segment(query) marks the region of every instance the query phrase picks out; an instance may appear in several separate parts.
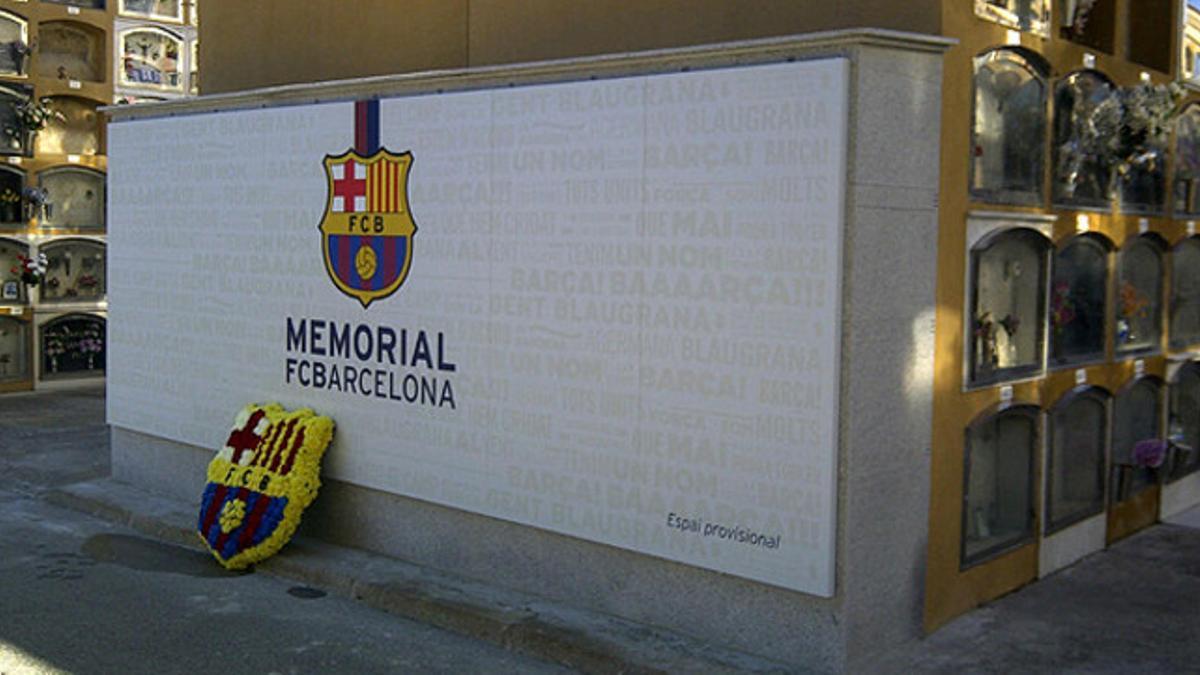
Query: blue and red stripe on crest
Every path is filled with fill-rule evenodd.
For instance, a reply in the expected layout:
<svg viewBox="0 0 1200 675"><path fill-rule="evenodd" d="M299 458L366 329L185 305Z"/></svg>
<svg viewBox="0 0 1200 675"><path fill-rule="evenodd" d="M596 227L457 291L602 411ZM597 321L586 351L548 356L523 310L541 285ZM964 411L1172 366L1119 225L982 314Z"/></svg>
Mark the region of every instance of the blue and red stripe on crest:
<svg viewBox="0 0 1200 675"><path fill-rule="evenodd" d="M330 259L335 276L352 289L377 291L387 288L399 277L407 252L408 236L384 236L338 235L327 235ZM354 263L358 250L364 245L372 248L376 256L377 265L374 275L366 280L360 277Z"/></svg>
<svg viewBox="0 0 1200 675"><path fill-rule="evenodd" d="M209 545L222 559L227 560L239 553L263 542L276 530L282 520L288 501L288 497L273 497L245 488L233 488L215 483L208 483L202 499L198 529ZM244 501L246 515L240 525L228 533L223 532L219 520L219 515L225 504L236 499Z"/></svg>
<svg viewBox="0 0 1200 675"><path fill-rule="evenodd" d="M362 157L367 158L374 154L380 149L379 138L379 114L380 108L378 99L375 99L355 102L355 151Z"/></svg>

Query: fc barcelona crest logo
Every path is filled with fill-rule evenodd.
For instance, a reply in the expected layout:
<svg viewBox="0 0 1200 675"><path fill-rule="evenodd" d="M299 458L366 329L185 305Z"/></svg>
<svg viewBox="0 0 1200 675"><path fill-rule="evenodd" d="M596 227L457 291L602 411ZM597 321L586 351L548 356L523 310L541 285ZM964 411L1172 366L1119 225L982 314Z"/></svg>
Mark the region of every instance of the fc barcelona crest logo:
<svg viewBox="0 0 1200 675"><path fill-rule="evenodd" d="M326 156L324 163L328 184L328 196L325 213L320 225L326 270L334 284L344 293L358 300L365 310L373 301L388 297L399 289L407 277L412 259L413 239L417 226L410 213L407 195L407 181L413 158L410 152L395 154L383 149L378 149L367 157L352 149L339 156Z"/></svg>
<svg viewBox="0 0 1200 675"><path fill-rule="evenodd" d="M319 475L321 459L332 439L334 425L330 418L316 415L310 408L289 412L277 404L252 404L243 408L237 417L225 445L209 464L197 525L200 537L221 564L231 569L242 568L271 556L288 542L299 523L303 512L315 498L320 485Z"/></svg>

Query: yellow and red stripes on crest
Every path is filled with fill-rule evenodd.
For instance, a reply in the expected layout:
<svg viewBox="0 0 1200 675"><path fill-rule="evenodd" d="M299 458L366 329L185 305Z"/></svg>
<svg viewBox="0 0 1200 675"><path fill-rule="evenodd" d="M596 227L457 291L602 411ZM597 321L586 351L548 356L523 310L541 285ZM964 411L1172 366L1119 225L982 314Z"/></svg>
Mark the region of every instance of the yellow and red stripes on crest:
<svg viewBox="0 0 1200 675"><path fill-rule="evenodd" d="M303 444L305 434L303 425L297 428L298 417L290 417L274 423L259 443L250 466L262 467L282 475L290 473L298 452Z"/></svg>
<svg viewBox="0 0 1200 675"><path fill-rule="evenodd" d="M389 213L402 212L401 195L402 165L383 159L368 166L367 183L367 211L381 213Z"/></svg>

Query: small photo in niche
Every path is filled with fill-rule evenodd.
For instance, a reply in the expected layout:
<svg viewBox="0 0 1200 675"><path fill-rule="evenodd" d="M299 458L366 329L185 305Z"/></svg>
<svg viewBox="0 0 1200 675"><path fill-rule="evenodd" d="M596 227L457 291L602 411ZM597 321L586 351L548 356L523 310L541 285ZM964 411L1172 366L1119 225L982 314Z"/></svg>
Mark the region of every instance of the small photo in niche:
<svg viewBox="0 0 1200 675"><path fill-rule="evenodd" d="M6 281L0 288L0 299L7 300L15 300L19 299L19 286L17 281Z"/></svg>

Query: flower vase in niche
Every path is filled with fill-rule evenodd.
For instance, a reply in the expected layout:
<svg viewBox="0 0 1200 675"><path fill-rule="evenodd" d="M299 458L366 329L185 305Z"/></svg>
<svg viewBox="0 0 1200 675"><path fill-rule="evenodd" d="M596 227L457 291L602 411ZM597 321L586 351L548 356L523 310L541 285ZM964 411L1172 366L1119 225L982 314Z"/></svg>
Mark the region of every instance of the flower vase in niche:
<svg viewBox="0 0 1200 675"><path fill-rule="evenodd" d="M1139 334L1135 327L1137 320L1147 318L1150 301L1134 285L1127 281L1122 281L1119 291L1119 317L1117 323L1117 336L1118 344L1129 344L1135 342L1139 339Z"/></svg>
<svg viewBox="0 0 1200 675"><path fill-rule="evenodd" d="M18 104L14 108L15 113L12 124L3 129L9 139L11 148L28 153L32 150L34 136L52 120L66 122L65 116L50 106L50 98L34 99L30 98Z"/></svg>
<svg viewBox="0 0 1200 675"><path fill-rule="evenodd" d="M48 265L47 257L44 253L40 253L35 257L31 257L20 254L17 255L18 264L10 270L11 274L18 275L22 282L29 286L39 285L45 277Z"/></svg>
<svg viewBox="0 0 1200 675"><path fill-rule="evenodd" d="M981 377L990 375L998 365L996 325L990 312L985 312L974 320L975 361L977 368L977 376Z"/></svg>
<svg viewBox="0 0 1200 675"><path fill-rule="evenodd" d="M997 358L999 367L1010 367L1017 364L1018 351L1015 339L1021 321L1012 314L1008 314L997 324L1004 329L1002 333L997 333Z"/></svg>
<svg viewBox="0 0 1200 675"><path fill-rule="evenodd" d="M1076 312L1071 295L1071 286L1069 282L1063 281L1055 285L1051 299L1051 310L1052 338L1054 342L1053 349L1053 354L1061 354L1063 347L1062 342L1064 333L1068 325L1076 319Z"/></svg>
<svg viewBox="0 0 1200 675"><path fill-rule="evenodd" d="M21 195L11 188L5 188L0 193L0 222L9 223L17 223L23 220L21 204Z"/></svg>
<svg viewBox="0 0 1200 675"><path fill-rule="evenodd" d="M23 192L27 210L27 219L32 220L36 219L40 223L50 217L50 197L48 192L45 188L27 187Z"/></svg>

